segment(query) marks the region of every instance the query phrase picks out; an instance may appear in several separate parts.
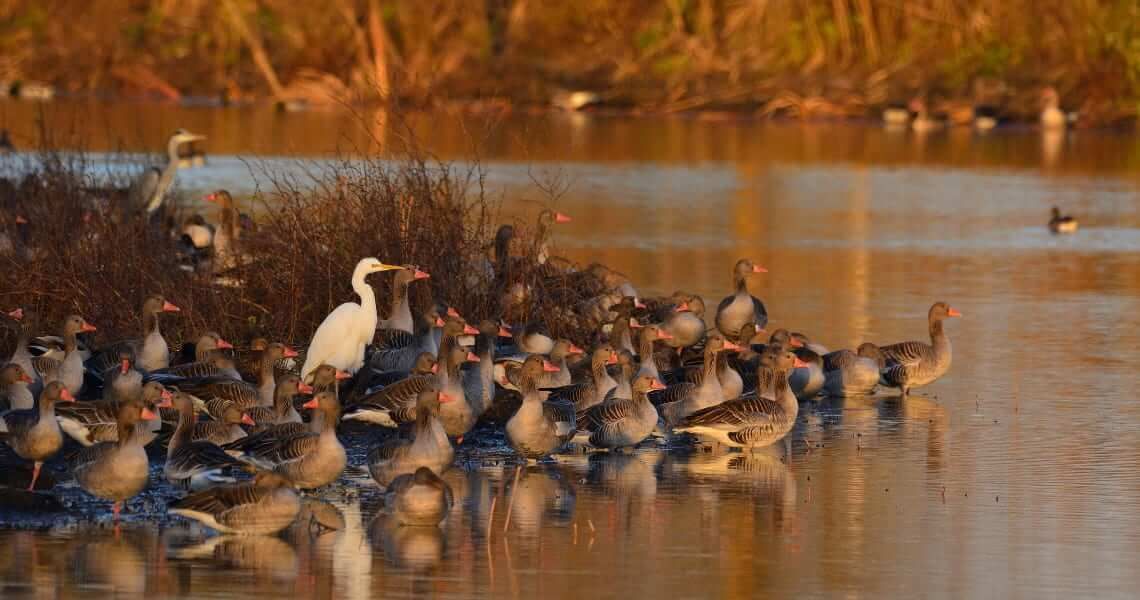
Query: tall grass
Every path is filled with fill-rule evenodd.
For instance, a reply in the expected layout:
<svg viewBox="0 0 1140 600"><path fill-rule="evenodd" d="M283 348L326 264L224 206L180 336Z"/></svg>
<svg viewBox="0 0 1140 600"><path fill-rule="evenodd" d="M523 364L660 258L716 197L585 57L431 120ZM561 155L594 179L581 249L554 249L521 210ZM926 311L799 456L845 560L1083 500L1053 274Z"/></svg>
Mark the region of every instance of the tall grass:
<svg viewBox="0 0 1140 600"><path fill-rule="evenodd" d="M516 101L542 101L558 86L597 89L610 101L660 110L776 104L810 112L825 100L841 113L918 93L999 103L1021 111L1035 105L1039 86L1056 85L1067 103L1094 115L1133 112L1140 97L1140 6L1133 0L694 0L540 2L536 0L420 0L335 0L325 3L260 0L166 2L15 0L0 5L0 80L49 79L69 91L116 89L165 96L181 93L303 97L318 101L386 97L424 104L440 97L503 97Z"/></svg>

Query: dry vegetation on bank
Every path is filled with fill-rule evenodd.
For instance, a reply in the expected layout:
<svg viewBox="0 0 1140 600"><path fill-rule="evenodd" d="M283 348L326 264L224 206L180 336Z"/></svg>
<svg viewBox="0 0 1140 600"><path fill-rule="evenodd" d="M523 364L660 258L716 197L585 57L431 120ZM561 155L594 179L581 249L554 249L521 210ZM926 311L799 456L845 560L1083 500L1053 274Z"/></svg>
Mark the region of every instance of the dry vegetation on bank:
<svg viewBox="0 0 1140 600"><path fill-rule="evenodd" d="M142 326L137 309L147 294L160 292L183 309L180 315L164 318L162 326L169 340L191 339L206 328L243 343L258 335L303 346L333 306L356 298L350 286L350 275L358 259L373 255L389 263L418 265L434 276L411 287L413 306L426 306L433 298L455 307L470 320L502 317L503 285L490 274L493 238L501 222L514 223L512 279L534 286L560 286L560 295L542 294L545 305L519 307L514 318L547 320L555 332L582 340L574 322L557 313L555 302L579 302L599 285L559 285L559 277L546 277L533 259L536 251L535 227L499 213L497 203L487 194L479 165L460 168L411 151L396 160L346 160L330 168L313 169L307 178L264 171L269 189L251 199L257 213L256 230L243 232L241 251L248 259L226 274L240 286L219 286L209 277L179 269L180 257L169 234L135 220L120 223L92 207L92 171L82 155L66 159L54 153L41 154L21 178L0 180L0 234L21 238L21 252L0 255L0 309L23 307L42 315L42 328L53 332L64 315L79 313L99 327L97 338L101 343L136 335ZM382 317L388 310L392 276L372 275ZM14 339L10 332L0 332L0 356ZM21 231L13 217L24 216L30 223ZM595 279L579 273L575 281Z"/></svg>
<svg viewBox="0 0 1140 600"><path fill-rule="evenodd" d="M864 115L871 106L921 93L937 99L997 104L1009 115L1025 117L1037 110L1040 86L1056 85L1065 103L1096 123L1135 113L1140 96L1140 5L1133 0L694 0L539 2L535 0L421 0L335 0L319 3L278 0L222 0L218 2L15 0L0 5L0 81L45 80L69 92L109 91L174 98L180 95L241 97L304 98L313 101L386 98L427 105L441 98L489 101L495 106L548 101L557 88L596 90L612 105L655 111L726 108L806 117Z"/></svg>

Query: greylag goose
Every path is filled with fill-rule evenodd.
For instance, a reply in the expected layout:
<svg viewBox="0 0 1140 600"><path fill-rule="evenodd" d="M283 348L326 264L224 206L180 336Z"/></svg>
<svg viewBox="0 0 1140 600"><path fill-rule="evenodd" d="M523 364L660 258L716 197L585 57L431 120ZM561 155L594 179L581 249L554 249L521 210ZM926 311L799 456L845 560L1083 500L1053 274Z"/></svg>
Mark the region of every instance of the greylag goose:
<svg viewBox="0 0 1140 600"><path fill-rule="evenodd" d="M193 399L190 395L179 392L175 394L173 402L179 413L179 422L169 442L164 470L165 477L173 485L184 490L199 490L222 483L234 483L233 471L245 468L245 465L228 454L214 442L203 439L194 439L198 424Z"/></svg>
<svg viewBox="0 0 1140 600"><path fill-rule="evenodd" d="M159 323L159 315L165 312L171 313L180 311L179 307L166 300L163 296L155 294L147 297L141 307L141 318L143 325L141 338L116 342L107 346L86 361L87 367L96 373L100 373L110 368L119 362L126 353L132 361L145 371L152 371L169 367L170 363L169 347L160 330Z"/></svg>
<svg viewBox="0 0 1140 600"><path fill-rule="evenodd" d="M381 340L369 359L369 366L376 372L406 372L410 370L421 353L429 352L434 355L439 353L439 345L434 336L434 331L439 327L441 331L440 342L444 337L479 333L473 328L468 328L461 319L450 318L445 322L440 316L436 307L432 307L418 318L415 334L409 335L400 330L381 330Z"/></svg>
<svg viewBox="0 0 1140 600"><path fill-rule="evenodd" d="M33 359L33 366L45 384L56 380L61 381L72 395L78 395L83 386L84 370L83 358L78 349L77 333L86 332L94 332L96 328L77 315L70 315L65 319L62 327L63 349L63 358L59 360L45 356L40 356Z"/></svg>
<svg viewBox="0 0 1140 600"><path fill-rule="evenodd" d="M225 190L218 190L205 196L205 201L217 204L219 208L218 225L212 236L212 258L210 266L211 270L216 273L237 266L240 257L241 215L231 194Z"/></svg>
<svg viewBox="0 0 1140 600"><path fill-rule="evenodd" d="M823 389L828 396L842 397L872 393L879 381L880 371L885 365L885 358L874 344L864 343L855 351L843 349L822 356L825 381Z"/></svg>
<svg viewBox="0 0 1140 600"><path fill-rule="evenodd" d="M498 337L511 338L510 332L500 325L491 320L485 320L480 323L478 328L479 334L476 338L474 354L479 360L476 366L463 372L463 381L465 396L477 419L492 405L495 393L495 366L494 357L496 342Z"/></svg>
<svg viewBox="0 0 1140 600"><path fill-rule="evenodd" d="M631 385L632 396L628 398L616 398L605 404L594 406L578 416L577 423L579 429L589 432L589 443L595 447L612 449L635 446L648 437L658 423L659 414L648 398L649 391L664 390L665 386L652 375L639 374Z"/></svg>
<svg viewBox="0 0 1140 600"><path fill-rule="evenodd" d="M207 362L212 356L223 353L219 351L234 351L234 346L220 336L217 332L208 331L201 334L195 342L184 342L179 345L178 353L173 359L172 364L179 365L197 362Z"/></svg>
<svg viewBox="0 0 1140 600"><path fill-rule="evenodd" d="M341 370L354 374L363 364L365 349L374 336L378 320L375 293L366 280L367 275L377 272L402 269L402 267L383 263L376 258L369 257L360 260L354 269L351 281L352 288L360 299L360 303L346 302L337 307L319 324L306 353L306 359L300 374L305 381L319 364L328 364Z"/></svg>
<svg viewBox="0 0 1140 600"><path fill-rule="evenodd" d="M1048 227L1051 232L1055 234L1060 233L1075 233L1080 225L1075 217L1068 215L1062 215L1058 207L1054 206L1051 210L1051 217L1048 223Z"/></svg>
<svg viewBox="0 0 1140 600"><path fill-rule="evenodd" d="M672 385L660 392L658 411L669 428L678 423L685 417L699 410L724 402L724 392L716 372L718 353L727 350L740 350L739 346L726 340L719 332L708 335L705 345L702 369L699 383L686 382Z"/></svg>
<svg viewBox="0 0 1140 600"><path fill-rule="evenodd" d="M38 316L32 311L25 311L21 307L7 313L8 317L14 321L17 331L17 341L13 353L7 362L18 364L29 377L35 372L32 362L33 356L29 349L29 341L38 326Z"/></svg>
<svg viewBox="0 0 1140 600"><path fill-rule="evenodd" d="M297 375L291 374L285 374L276 378L272 407L261 406L248 408L244 411L252 420L255 424L253 432L261 431L273 425L289 423L301 424L302 420L293 403L293 398L300 394L313 394L313 388L307 384L303 383Z"/></svg>
<svg viewBox="0 0 1140 600"><path fill-rule="evenodd" d="M699 410L687 416L675 427L675 431L695 434L733 447L756 448L771 445L786 436L794 426L798 413L798 404L787 383L788 370L799 361L792 353L780 351L773 347L762 355L760 368L757 377L759 382L756 393Z"/></svg>
<svg viewBox="0 0 1140 600"><path fill-rule="evenodd" d="M789 376L789 384L798 399L805 400L813 397L818 394L825 384L825 379L822 356L805 346L795 348L794 353L803 365L792 370Z"/></svg>
<svg viewBox="0 0 1140 600"><path fill-rule="evenodd" d="M812 351L821 356L828 354L831 351L821 344L813 341L805 334L797 332L791 332L789 335L795 347L802 347Z"/></svg>
<svg viewBox="0 0 1140 600"><path fill-rule="evenodd" d="M74 402L74 398L60 382L52 382L47 385L41 393L37 407L24 410L13 410L0 414L0 433L6 433L5 441L19 457L34 462L32 478L28 490L33 490L43 463L61 448L63 439L54 409L57 402L62 401Z"/></svg>
<svg viewBox="0 0 1140 600"><path fill-rule="evenodd" d="M118 438L116 442L102 442L82 449L73 461L73 472L81 488L90 494L113 502L112 508L114 520L117 524L122 502L136 495L146 487L148 480L148 461L145 449L140 442L136 426L139 420L157 419L157 415L142 405L141 401L131 401L121 405L117 416Z"/></svg>
<svg viewBox="0 0 1140 600"><path fill-rule="evenodd" d="M247 436L241 425L255 426L256 424L250 416L244 412L244 407L240 407L231 401L219 398L213 398L206 403L208 412L214 420L194 423L191 429L190 438L194 441L206 441L218 445L229 444Z"/></svg>
<svg viewBox="0 0 1140 600"><path fill-rule="evenodd" d="M519 375L519 388L522 395L522 403L518 410L506 423L507 442L522 456L529 459L537 459L549 455L570 440L576 431L575 405L567 397L552 398L544 402L539 395L538 383L544 372L553 372L558 368L539 355L532 355L525 360Z"/></svg>
<svg viewBox="0 0 1140 600"><path fill-rule="evenodd" d="M410 284L414 281L424 280L430 278L430 274L412 265L403 265L401 271L397 272L393 278L392 303L388 318L379 322L378 328L399 330L411 334L414 326L410 305L408 289Z"/></svg>
<svg viewBox="0 0 1140 600"><path fill-rule="evenodd" d="M259 389L255 385L227 375L186 378L162 378L154 379L152 374L152 380L156 380L203 399L220 399L234 403L239 411L262 405L262 401ZM218 356L211 360L228 363L227 371L233 368L233 363L231 359Z"/></svg>
<svg viewBox="0 0 1140 600"><path fill-rule="evenodd" d="M640 330L639 347L640 366L636 376L648 376L659 382L663 383L655 359L655 343L659 341L669 342L674 337L661 326L650 324Z"/></svg>
<svg viewBox="0 0 1140 600"><path fill-rule="evenodd" d="M210 488L169 503L169 513L196 520L219 533L234 535L272 535L291 525L297 517L301 504L298 496L287 479L272 472L258 472L253 481Z"/></svg>
<svg viewBox="0 0 1140 600"><path fill-rule="evenodd" d="M616 398L632 398L631 384L638 367L636 359L632 352L623 349L618 351L618 361L616 366L610 368L610 375L616 380L616 385L611 389L607 393L603 399L603 404L607 403Z"/></svg>
<svg viewBox="0 0 1140 600"><path fill-rule="evenodd" d="M663 329L673 337L666 344L673 348L683 348L695 345L704 339L707 327L704 321L705 304L700 296L679 292L674 295L682 300L675 305L663 321Z"/></svg>
<svg viewBox="0 0 1140 600"><path fill-rule="evenodd" d="M336 435L336 429L340 408L335 392L325 391L317 394L303 406L320 412L320 433L305 432L279 439L272 446L259 448L256 452L245 451L239 458L254 465L276 472L292 481L295 487L303 489L319 488L336 480L346 467L346 452Z"/></svg>
<svg viewBox="0 0 1140 600"><path fill-rule="evenodd" d="M761 301L750 294L748 287L748 276L757 273L766 273L767 270L748 259L741 259L735 264L733 272L734 294L723 299L718 306L715 318L716 328L725 336L737 336L745 323L752 322L759 328L763 329L766 325L768 320L766 309Z"/></svg>
<svg viewBox="0 0 1140 600"><path fill-rule="evenodd" d="M586 382L545 390L550 392L547 401L570 402L574 407L576 412L582 412L595 405L602 403L610 390L617 386L617 382L609 375L606 366L618 364L618 355L609 344L603 344L595 348L591 356L589 377Z"/></svg>
<svg viewBox="0 0 1140 600"><path fill-rule="evenodd" d="M552 352L554 345L554 341L545 325L540 322L533 322L523 325L515 326L512 330L514 334L514 350L503 349L502 353L506 355L518 355L541 354L546 355Z"/></svg>
<svg viewBox="0 0 1140 600"><path fill-rule="evenodd" d="M129 357L128 353L124 353L117 364L104 371L101 376L104 383L103 400L116 402L135 397L141 392L143 385L143 374L132 366L133 360Z"/></svg>
<svg viewBox="0 0 1140 600"><path fill-rule="evenodd" d="M90 446L102 442L114 442L118 440L118 415L123 403L141 401L143 406L158 414L159 409L171 407L172 394L157 382L149 382L143 385L140 395L127 398L122 401L79 402L58 407L56 411L61 430L83 446ZM161 426L161 419L154 419L138 423L136 434L140 445L146 446L156 438Z"/></svg>
<svg viewBox="0 0 1140 600"><path fill-rule="evenodd" d="M941 118L937 118L929 112L926 102L921 98L915 98L910 101L909 108L914 113L914 117L911 123L911 127L914 132L920 134L942 129L946 126L946 121Z"/></svg>
<svg viewBox="0 0 1140 600"><path fill-rule="evenodd" d="M267 407L274 406L275 391L278 384L276 375L278 362L283 359L290 358L295 358L299 355L295 350L281 343L275 342L267 345L261 352L257 376L260 401L262 406Z"/></svg>
<svg viewBox="0 0 1140 600"><path fill-rule="evenodd" d="M6 365L0 371L0 405L3 405L3 410L26 410L34 407L34 398L29 387L34 381L19 364L13 362Z"/></svg>
<svg viewBox="0 0 1140 600"><path fill-rule="evenodd" d="M385 510L398 524L414 526L436 526L449 514L454 503L454 497L450 486L430 469L426 467L420 467L412 474L403 474L392 481L385 493Z"/></svg>
<svg viewBox="0 0 1140 600"><path fill-rule="evenodd" d="M369 453L367 461L370 474L382 486L388 485L396 476L413 473L418 468L428 468L440 474L450 467L454 456L454 450L439 418L440 404L452 401L451 397L435 388L421 390L417 396L415 410L415 425L412 439L396 436L389 438Z"/></svg>
<svg viewBox="0 0 1140 600"><path fill-rule="evenodd" d="M210 352L205 360L181 364L150 372L146 379L172 382L182 379L211 378L218 378L234 380L241 380L240 375L237 370L234 359L221 352Z"/></svg>
<svg viewBox="0 0 1140 600"><path fill-rule="evenodd" d="M880 383L887 386L899 388L904 396L908 394L910 389L926 385L938 379L949 370L952 360L952 344L943 329L943 321L950 317L960 317L961 313L944 302L935 302L928 312L928 327L932 344L918 341L909 341L879 347L887 365L881 373Z"/></svg>

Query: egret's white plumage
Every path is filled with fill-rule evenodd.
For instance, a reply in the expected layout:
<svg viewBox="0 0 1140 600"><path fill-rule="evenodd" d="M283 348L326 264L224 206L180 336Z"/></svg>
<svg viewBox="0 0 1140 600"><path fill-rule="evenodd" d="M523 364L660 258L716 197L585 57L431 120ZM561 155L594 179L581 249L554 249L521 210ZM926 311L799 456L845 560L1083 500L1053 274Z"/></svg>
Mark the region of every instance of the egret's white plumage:
<svg viewBox="0 0 1140 600"><path fill-rule="evenodd" d="M302 378L306 379L322 363L354 374L363 364L365 347L373 339L378 319L374 289L365 281L366 275L375 272L399 269L403 267L381 263L377 258L368 257L358 262L352 277L352 287L360 298L360 303L344 303L335 308L322 322L315 332L306 355L306 360L302 369Z"/></svg>

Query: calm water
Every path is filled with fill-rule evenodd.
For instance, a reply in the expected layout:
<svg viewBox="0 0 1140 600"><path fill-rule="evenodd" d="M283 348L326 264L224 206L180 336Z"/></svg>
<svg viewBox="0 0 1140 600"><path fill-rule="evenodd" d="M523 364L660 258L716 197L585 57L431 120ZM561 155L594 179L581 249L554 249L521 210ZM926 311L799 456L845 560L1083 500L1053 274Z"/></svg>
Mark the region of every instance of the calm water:
<svg viewBox="0 0 1140 600"><path fill-rule="evenodd" d="M476 136L494 188L513 210L534 212L532 177L560 177L571 185L558 207L576 218L556 235L560 252L578 261L602 261L628 274L646 295L684 288L703 294L712 305L728 292L731 263L749 255L771 271L754 282L776 325L800 329L830 347L925 338L925 311L934 300L947 300L966 315L947 327L955 348L951 374L908 400L887 396L803 404L791 455L690 454L646 448L630 455L566 457L558 464L522 470L476 454L448 474L459 501L442 530L388 530L372 521L378 496L366 476L323 496L317 513L344 525L336 532L301 526L275 539L215 539L180 522L162 521L161 503L135 501L121 539L83 517L50 530L0 532L0 593L6 596L78 596L114 592L153 596L238 597L299 593L342 598L436 596L603 597L655 594L665 597L744 597L760 595L947 597L1134 596L1140 578L1140 404L1134 395L1140 381L1140 141L1128 135L1082 132L1049 140L1032 131L897 136L869 126L547 116L469 117L419 114L410 120L426 144L445 158L466 158ZM255 188L243 157L324 155L396 139L394 120L321 113L280 115L268 111L53 105L42 116L91 150L153 148L177 125L209 134L210 164L179 176L183 189ZM0 122L25 146L31 144L35 113L27 104L0 103ZM1075 236L1051 237L1043 226L1052 203L1082 217L1082 229ZM82 496L65 483L59 492L82 513Z"/></svg>

